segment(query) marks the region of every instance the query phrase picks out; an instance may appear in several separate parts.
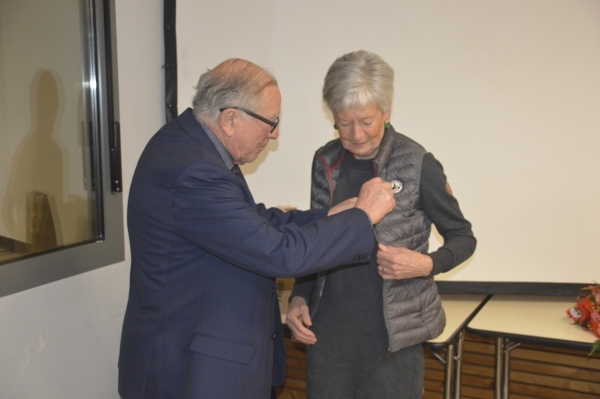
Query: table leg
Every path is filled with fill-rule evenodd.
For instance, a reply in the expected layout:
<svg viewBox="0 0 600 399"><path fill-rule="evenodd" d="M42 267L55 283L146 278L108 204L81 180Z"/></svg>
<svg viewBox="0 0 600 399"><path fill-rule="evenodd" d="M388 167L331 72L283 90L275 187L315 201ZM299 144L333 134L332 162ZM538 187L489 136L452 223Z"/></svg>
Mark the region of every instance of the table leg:
<svg viewBox="0 0 600 399"><path fill-rule="evenodd" d="M446 350L446 361L445 380L444 399L451 399L452 395L452 390L451 392L452 384L453 369L454 361L454 344L449 344Z"/></svg>
<svg viewBox="0 0 600 399"><path fill-rule="evenodd" d="M503 365L502 365L504 358L504 338L496 338L496 353L495 376L495 392L494 399L502 399L503 375L502 377L503 371Z"/></svg>
<svg viewBox="0 0 600 399"><path fill-rule="evenodd" d="M462 362L463 353L464 335L462 330L459 335L458 341L456 361L455 382L455 390L454 399L460 399L461 395L461 384Z"/></svg>
<svg viewBox="0 0 600 399"><path fill-rule="evenodd" d="M507 338L505 341L504 348L503 368L503 372L502 381L503 379L502 389L503 393L502 398L504 399L508 399L509 391L509 379L510 373L509 369L510 357L510 353L513 348L510 344L510 342Z"/></svg>

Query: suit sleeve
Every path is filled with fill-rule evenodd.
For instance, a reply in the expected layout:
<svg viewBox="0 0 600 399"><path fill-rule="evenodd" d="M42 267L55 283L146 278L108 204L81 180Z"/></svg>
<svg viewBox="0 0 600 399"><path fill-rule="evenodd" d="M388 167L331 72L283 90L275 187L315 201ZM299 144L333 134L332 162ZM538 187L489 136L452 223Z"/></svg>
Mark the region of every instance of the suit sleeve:
<svg viewBox="0 0 600 399"><path fill-rule="evenodd" d="M262 204L258 204L256 207L257 211L261 217L265 218L271 227L278 227L286 224L293 223L299 226L315 221L327 216L329 209L324 209L308 211L303 211L295 210L284 212L277 208L267 208Z"/></svg>
<svg viewBox="0 0 600 399"><path fill-rule="evenodd" d="M278 222L264 218L265 213L259 210L242 180L217 165L207 162L200 162L187 166L179 175L173 198L173 229L178 235L208 252L237 267L259 274L271 277L291 277L302 276L342 264L357 263L369 256L375 242L367 214L359 209L353 209L301 225L294 223L281 223L289 217L291 222L295 218L302 219L301 215L273 215ZM322 216L320 213L304 213L305 220Z"/></svg>

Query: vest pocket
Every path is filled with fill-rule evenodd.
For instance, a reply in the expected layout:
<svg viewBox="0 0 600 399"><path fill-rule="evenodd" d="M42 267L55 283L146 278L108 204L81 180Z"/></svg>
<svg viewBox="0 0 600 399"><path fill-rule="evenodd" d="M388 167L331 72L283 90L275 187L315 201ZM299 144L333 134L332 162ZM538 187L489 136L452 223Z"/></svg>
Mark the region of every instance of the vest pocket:
<svg viewBox="0 0 600 399"><path fill-rule="evenodd" d="M241 344L223 340L207 336L200 334L196 334L191 343L189 349L194 352L217 358L242 364L248 364L251 359L253 351L253 347L249 345Z"/></svg>

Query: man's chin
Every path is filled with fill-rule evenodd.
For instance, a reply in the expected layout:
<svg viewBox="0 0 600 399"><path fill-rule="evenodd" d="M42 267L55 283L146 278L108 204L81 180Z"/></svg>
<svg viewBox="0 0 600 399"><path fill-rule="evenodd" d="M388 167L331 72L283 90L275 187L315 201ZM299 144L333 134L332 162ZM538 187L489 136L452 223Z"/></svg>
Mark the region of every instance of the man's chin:
<svg viewBox="0 0 600 399"><path fill-rule="evenodd" d="M260 154L264 149L263 147L258 153L254 154L251 155L247 157L243 160L245 164L246 163L251 163L257 160Z"/></svg>
<svg viewBox="0 0 600 399"><path fill-rule="evenodd" d="M235 162L239 166L254 162L257 158L257 156L254 157L250 156Z"/></svg>

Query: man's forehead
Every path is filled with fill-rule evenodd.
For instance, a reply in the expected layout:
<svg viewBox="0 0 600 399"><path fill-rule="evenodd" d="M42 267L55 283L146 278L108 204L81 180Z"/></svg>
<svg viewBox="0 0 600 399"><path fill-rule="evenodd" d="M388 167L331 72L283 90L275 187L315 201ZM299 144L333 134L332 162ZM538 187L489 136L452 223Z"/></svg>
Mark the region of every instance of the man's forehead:
<svg viewBox="0 0 600 399"><path fill-rule="evenodd" d="M278 114L280 109L281 103L281 94L279 89L277 85L270 85L263 90L262 103L262 107L266 109L267 111L272 112Z"/></svg>

